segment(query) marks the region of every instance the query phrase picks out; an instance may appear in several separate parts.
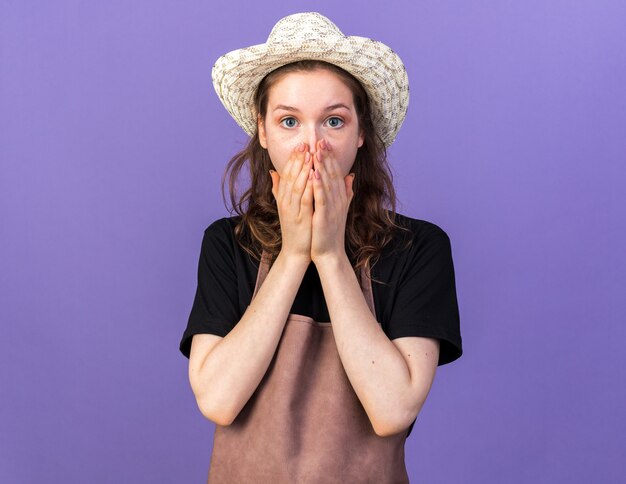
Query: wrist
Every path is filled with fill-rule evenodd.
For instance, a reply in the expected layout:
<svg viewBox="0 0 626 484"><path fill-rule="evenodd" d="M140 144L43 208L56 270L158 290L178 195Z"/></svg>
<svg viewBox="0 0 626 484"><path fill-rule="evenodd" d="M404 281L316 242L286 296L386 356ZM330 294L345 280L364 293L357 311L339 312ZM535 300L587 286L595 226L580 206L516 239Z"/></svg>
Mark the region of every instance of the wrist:
<svg viewBox="0 0 626 484"><path fill-rule="evenodd" d="M326 270L332 270L337 268L345 264L351 266L351 264L346 253L344 252L339 254L337 253L330 253L319 256L317 256L312 260L318 270L318 272Z"/></svg>
<svg viewBox="0 0 626 484"><path fill-rule="evenodd" d="M287 267L295 270L300 269L306 270L311 262L311 258L305 255L286 252L281 250L278 255L275 263L279 261L279 260Z"/></svg>

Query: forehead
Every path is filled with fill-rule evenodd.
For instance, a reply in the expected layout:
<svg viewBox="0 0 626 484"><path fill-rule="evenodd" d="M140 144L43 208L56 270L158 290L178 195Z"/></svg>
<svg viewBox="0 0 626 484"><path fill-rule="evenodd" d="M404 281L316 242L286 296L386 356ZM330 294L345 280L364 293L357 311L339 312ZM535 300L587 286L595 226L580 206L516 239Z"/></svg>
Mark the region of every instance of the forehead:
<svg viewBox="0 0 626 484"><path fill-rule="evenodd" d="M325 102L330 99L340 100L347 103L352 103L352 92L341 77L334 72L327 69L320 68L310 71L301 71L289 72L281 76L273 85L269 91L269 102L273 104L287 100L293 103L306 101L307 103L314 101Z"/></svg>

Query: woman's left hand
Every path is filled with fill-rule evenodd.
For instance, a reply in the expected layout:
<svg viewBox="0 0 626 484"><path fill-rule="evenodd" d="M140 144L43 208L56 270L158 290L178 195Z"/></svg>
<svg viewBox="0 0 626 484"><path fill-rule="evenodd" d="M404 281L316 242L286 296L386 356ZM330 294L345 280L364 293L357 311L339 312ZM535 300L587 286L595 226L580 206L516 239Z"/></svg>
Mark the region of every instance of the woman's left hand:
<svg viewBox="0 0 626 484"><path fill-rule="evenodd" d="M321 140L317 145L314 155L314 163L315 171L313 183L314 213L312 219L311 260L316 263L324 258L345 256L345 230L348 210L353 196L353 185L354 175L350 174L344 177L339 170L339 166L334 158L332 148L326 140Z"/></svg>

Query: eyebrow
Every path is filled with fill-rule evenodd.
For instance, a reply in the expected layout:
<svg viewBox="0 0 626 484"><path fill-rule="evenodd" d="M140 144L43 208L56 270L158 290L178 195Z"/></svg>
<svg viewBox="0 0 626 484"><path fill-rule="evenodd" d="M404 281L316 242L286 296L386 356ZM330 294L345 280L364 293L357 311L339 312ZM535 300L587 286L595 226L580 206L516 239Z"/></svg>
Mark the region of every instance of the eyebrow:
<svg viewBox="0 0 626 484"><path fill-rule="evenodd" d="M330 111L335 109L342 108L349 110L351 110L345 104L341 103L337 103L326 107L324 111ZM274 109L274 111L281 109L287 111L295 112L299 112L300 111L296 108L291 106L283 105L277 105Z"/></svg>

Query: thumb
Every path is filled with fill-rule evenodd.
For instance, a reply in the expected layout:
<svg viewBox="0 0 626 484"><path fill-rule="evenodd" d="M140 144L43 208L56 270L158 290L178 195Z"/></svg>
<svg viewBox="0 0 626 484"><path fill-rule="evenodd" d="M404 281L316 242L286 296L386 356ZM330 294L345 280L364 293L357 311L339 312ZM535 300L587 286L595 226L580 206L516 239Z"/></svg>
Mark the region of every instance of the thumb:
<svg viewBox="0 0 626 484"><path fill-rule="evenodd" d="M346 191L349 199L350 201L353 197L354 193L353 188L355 176L355 173L350 173L346 178Z"/></svg>
<svg viewBox="0 0 626 484"><path fill-rule="evenodd" d="M277 193L277 186L278 184L276 178L276 174L275 170L269 170L269 172L272 182L272 193L276 199Z"/></svg>

